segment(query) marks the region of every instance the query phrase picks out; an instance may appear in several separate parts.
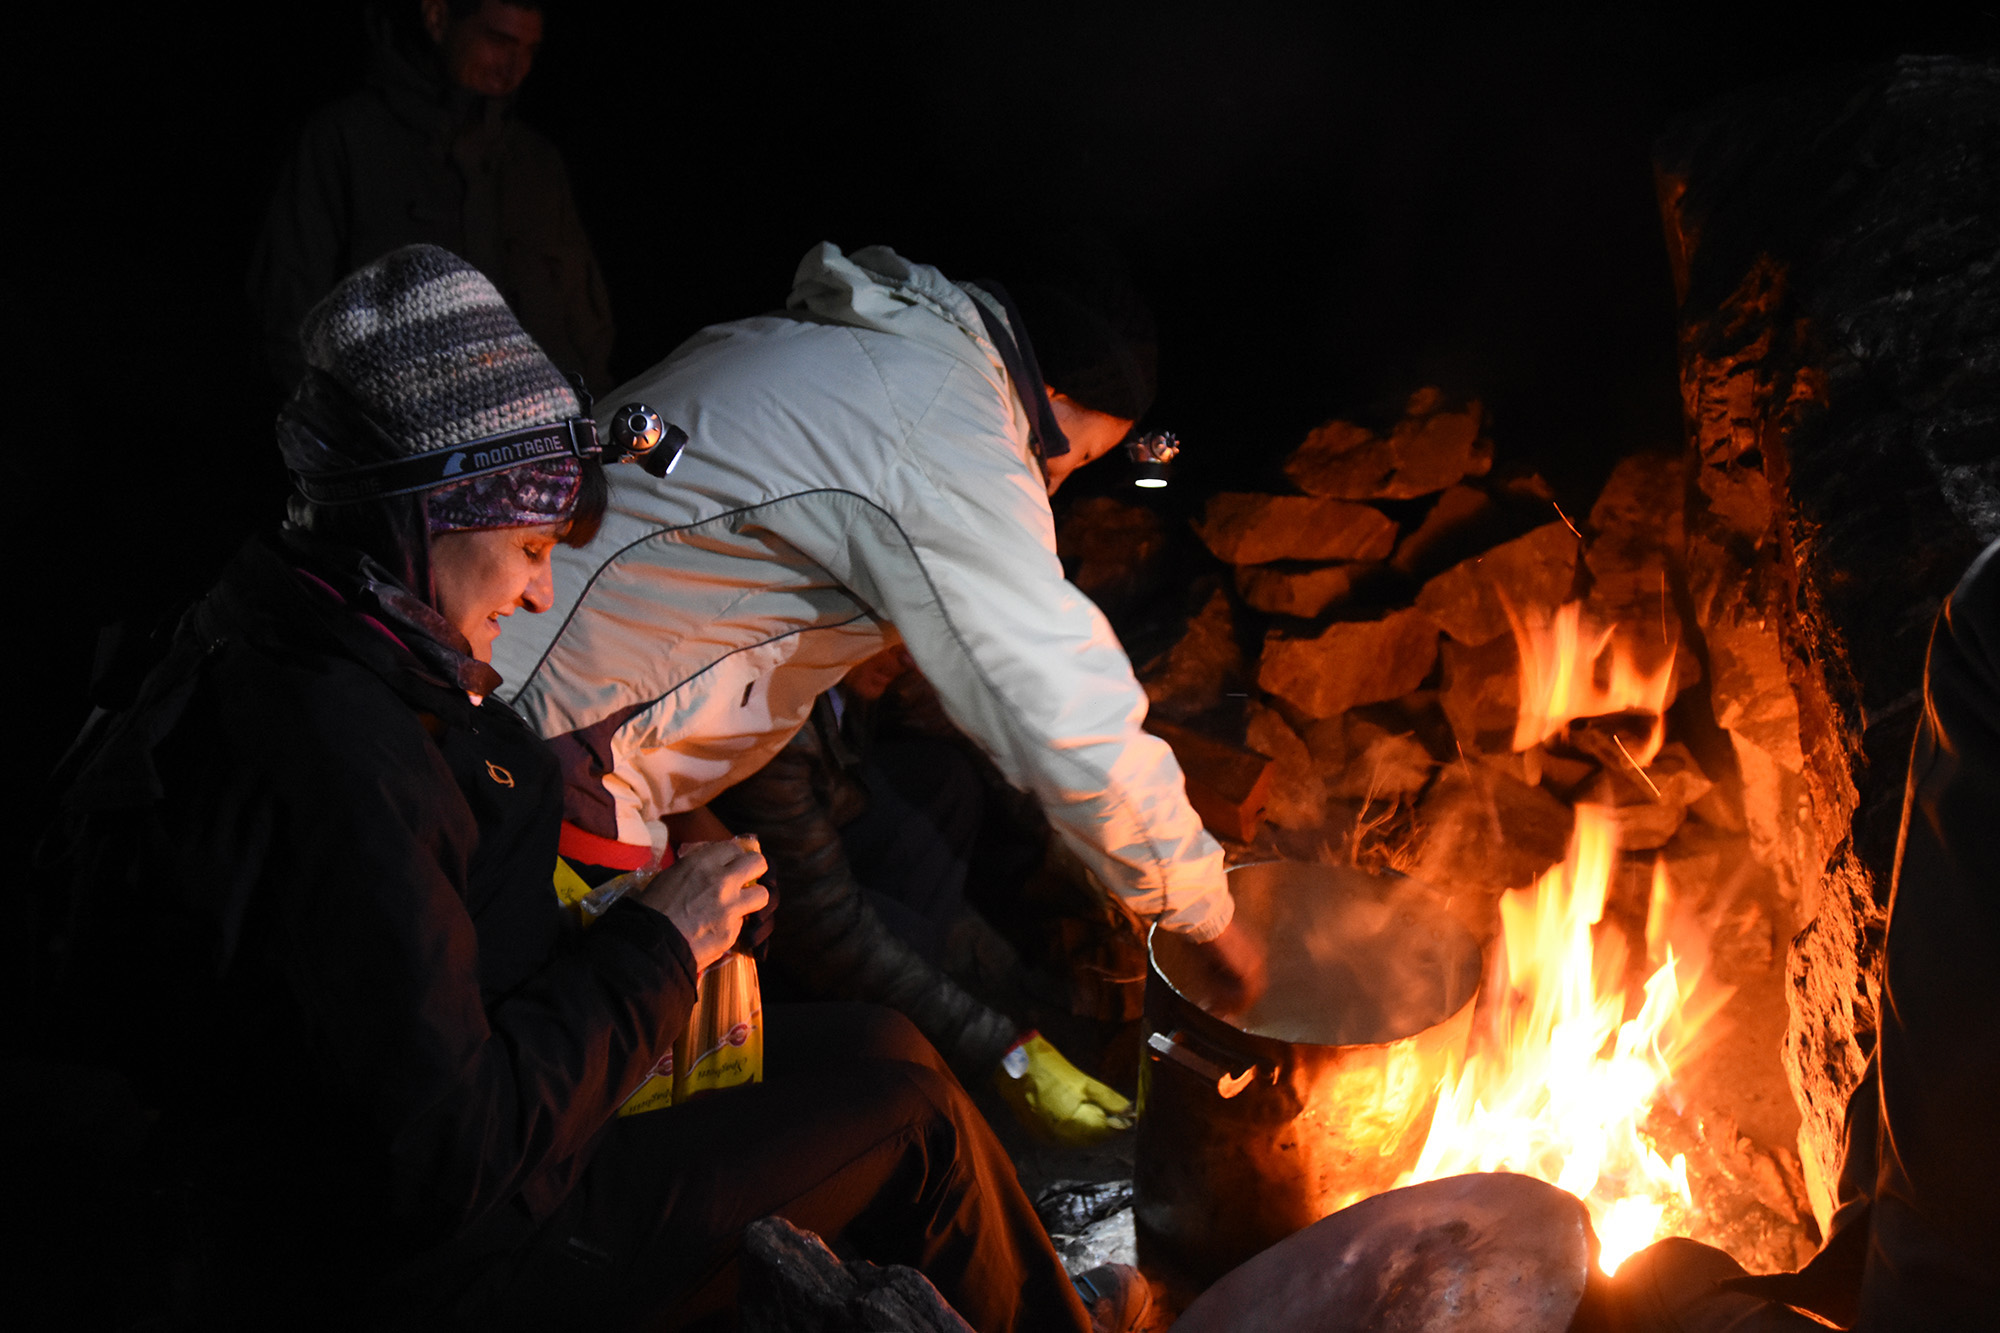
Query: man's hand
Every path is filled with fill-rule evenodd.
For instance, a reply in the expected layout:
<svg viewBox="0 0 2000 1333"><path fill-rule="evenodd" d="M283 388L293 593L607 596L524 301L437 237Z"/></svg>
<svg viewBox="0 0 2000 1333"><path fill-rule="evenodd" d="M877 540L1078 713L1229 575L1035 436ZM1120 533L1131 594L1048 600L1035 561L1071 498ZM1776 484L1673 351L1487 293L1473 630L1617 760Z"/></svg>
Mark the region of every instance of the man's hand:
<svg viewBox="0 0 2000 1333"><path fill-rule="evenodd" d="M665 915L686 939L699 971L719 961L738 936L743 918L759 910L768 899L768 891L754 882L768 867L753 834L722 841L683 845L675 863L656 874L636 896L641 904Z"/></svg>
<svg viewBox="0 0 2000 1333"><path fill-rule="evenodd" d="M1115 1090L1077 1069L1039 1034L1030 1034L1010 1050L993 1076L995 1086L1023 1126L1041 1138L1076 1147L1095 1143L1133 1126L1132 1103Z"/></svg>
<svg viewBox="0 0 2000 1333"><path fill-rule="evenodd" d="M1194 955L1207 975L1204 993L1213 997L1209 1009L1218 1016L1227 1019L1241 1018L1261 997L1267 985L1266 962L1262 948L1233 922L1218 937L1205 943L1193 945Z"/></svg>

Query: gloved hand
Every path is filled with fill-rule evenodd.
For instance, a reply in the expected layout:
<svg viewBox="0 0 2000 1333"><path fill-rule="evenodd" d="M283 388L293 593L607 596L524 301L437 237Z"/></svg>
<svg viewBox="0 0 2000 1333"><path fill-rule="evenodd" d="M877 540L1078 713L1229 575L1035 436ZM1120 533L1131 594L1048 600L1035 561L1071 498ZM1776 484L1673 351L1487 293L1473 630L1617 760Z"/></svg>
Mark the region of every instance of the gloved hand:
<svg viewBox="0 0 2000 1333"><path fill-rule="evenodd" d="M1132 1127L1134 1117L1131 1102L1112 1088L1081 1072L1037 1032L1030 1031L1007 1053L993 1075L995 1086L1023 1125L1038 1136L1071 1146L1082 1146L1098 1142Z"/></svg>

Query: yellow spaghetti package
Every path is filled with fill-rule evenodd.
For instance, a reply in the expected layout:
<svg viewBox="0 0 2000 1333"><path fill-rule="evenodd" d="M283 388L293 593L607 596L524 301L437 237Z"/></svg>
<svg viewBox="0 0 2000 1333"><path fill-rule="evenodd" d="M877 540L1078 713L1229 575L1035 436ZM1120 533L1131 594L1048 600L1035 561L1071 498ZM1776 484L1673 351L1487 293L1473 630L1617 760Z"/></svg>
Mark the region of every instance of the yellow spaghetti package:
<svg viewBox="0 0 2000 1333"><path fill-rule="evenodd" d="M667 1108L674 1104L675 1096L674 1072L675 1052L671 1047L655 1066L646 1079L618 1108L617 1115L621 1117Z"/></svg>
<svg viewBox="0 0 2000 1333"><path fill-rule="evenodd" d="M733 950L701 974L686 1028L617 1112L620 1117L664 1109L698 1094L762 1081L763 1055L761 992L755 959ZM593 889L559 856L553 881L558 900L587 927L628 891L646 883L658 868L657 858L642 868L616 877Z"/></svg>
<svg viewBox="0 0 2000 1333"><path fill-rule="evenodd" d="M700 976L695 1004L686 1029L674 1045L674 1100L679 1103L699 1094L763 1081L763 1052L761 992L755 959L732 950Z"/></svg>

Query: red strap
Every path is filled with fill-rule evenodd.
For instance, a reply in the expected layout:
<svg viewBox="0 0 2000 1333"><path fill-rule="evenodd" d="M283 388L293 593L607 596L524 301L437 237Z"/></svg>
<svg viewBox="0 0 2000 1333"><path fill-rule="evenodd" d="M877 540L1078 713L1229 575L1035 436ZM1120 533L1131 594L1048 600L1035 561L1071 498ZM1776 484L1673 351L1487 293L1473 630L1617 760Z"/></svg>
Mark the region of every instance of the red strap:
<svg viewBox="0 0 2000 1333"><path fill-rule="evenodd" d="M628 844L593 834L565 820L561 825L559 839L559 853L565 858L574 862L623 871L635 870L644 867L654 854L651 845ZM663 851L661 865L671 865L676 858L669 847Z"/></svg>

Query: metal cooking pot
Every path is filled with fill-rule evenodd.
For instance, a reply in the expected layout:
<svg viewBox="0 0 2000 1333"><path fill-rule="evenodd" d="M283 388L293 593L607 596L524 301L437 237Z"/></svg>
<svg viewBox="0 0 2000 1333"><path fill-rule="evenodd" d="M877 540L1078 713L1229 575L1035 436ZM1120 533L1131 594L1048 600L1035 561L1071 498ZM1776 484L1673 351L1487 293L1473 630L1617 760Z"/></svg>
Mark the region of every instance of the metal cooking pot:
<svg viewBox="0 0 2000 1333"><path fill-rule="evenodd" d="M1416 1160L1428 1131L1440 1080L1463 1059L1481 972L1481 946L1444 908L1435 892L1415 881L1336 866L1269 861L1235 868L1229 875L1238 925L1266 948L1270 985L1261 1000L1235 1023L1217 1018L1205 1003L1205 975L1184 938L1155 928L1150 935L1135 1172L1135 1219L1140 1245L1204 1282L1326 1215L1389 1188Z"/></svg>

